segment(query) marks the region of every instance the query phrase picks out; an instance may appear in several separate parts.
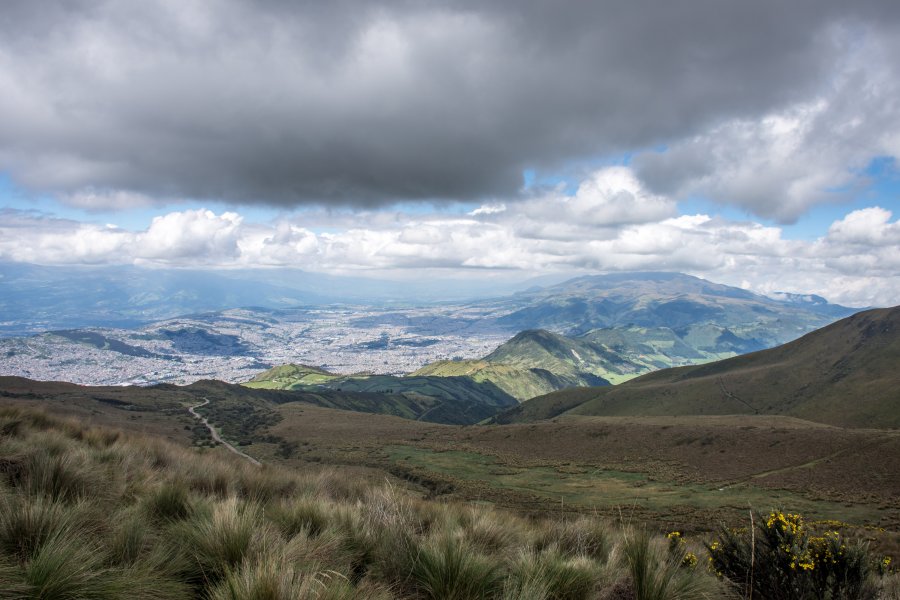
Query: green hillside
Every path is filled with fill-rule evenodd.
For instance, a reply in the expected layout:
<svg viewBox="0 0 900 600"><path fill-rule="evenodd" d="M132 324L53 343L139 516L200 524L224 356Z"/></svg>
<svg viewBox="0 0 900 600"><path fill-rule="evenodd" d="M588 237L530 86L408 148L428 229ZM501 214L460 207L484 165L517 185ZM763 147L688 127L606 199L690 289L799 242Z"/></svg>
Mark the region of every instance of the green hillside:
<svg viewBox="0 0 900 600"><path fill-rule="evenodd" d="M730 337L725 328L704 324L684 328L681 336L671 329L662 327L652 328L635 326L592 330L578 337L569 337L544 330L522 331L481 360L455 361L439 361L417 370L413 375L446 376L466 376L478 381L489 381L521 401L562 389L568 388L622 383L647 372L669 367L704 363L733 356L745 350L739 343L728 345L718 341Z"/></svg>
<svg viewBox="0 0 900 600"><path fill-rule="evenodd" d="M600 347L592 347L578 340L572 339L544 330L528 330L520 333L488 355L485 360L491 362L507 364L524 368L542 368L559 375L574 375L580 373L587 375L599 365L625 362L619 356Z"/></svg>
<svg viewBox="0 0 900 600"><path fill-rule="evenodd" d="M338 375L312 367L291 364L275 367L257 375L243 386L254 390L288 391L300 394L304 400L321 406L365 412L374 412L442 423L469 424L478 422L516 404L516 398L490 381L463 376L438 377L434 376ZM560 387L550 387L544 391L551 391Z"/></svg>
<svg viewBox="0 0 900 600"><path fill-rule="evenodd" d="M0 399L62 400L73 415L83 416L95 412L96 403L114 407L123 414L149 422L160 409L165 413L181 413L185 404L195 404L206 399L214 401L209 410L220 411L212 421L228 430L234 440L250 440L258 429L265 427L279 405L295 403L349 411L389 415L436 423L466 425L477 423L517 403L515 399L489 384L477 384L464 378L454 379L435 378L434 382L418 382L418 391L405 391L389 387L390 383L382 379L359 385L353 389L313 389L297 390L255 389L213 380L202 380L186 386L166 384L145 387L123 386L94 387L57 382L42 382L16 377L0 377Z"/></svg>
<svg viewBox="0 0 900 600"><path fill-rule="evenodd" d="M489 362L485 360L473 360L469 361L439 361L428 365L416 371L412 375L425 375L439 377L467 377L479 383L491 383L513 397L521 401L568 387L601 384L596 377L589 375L585 377L566 375L559 375L546 369L514 366L507 364Z"/></svg>
<svg viewBox="0 0 900 600"><path fill-rule="evenodd" d="M617 416L757 414L787 415L840 426L898 428L900 423L900 307L858 313L782 346L708 364L657 371L618 386L562 391L534 399L498 417L498 422L529 421L550 418L563 414Z"/></svg>
<svg viewBox="0 0 900 600"><path fill-rule="evenodd" d="M304 365L288 364L274 367L257 375L244 385L251 388L264 389L289 389L293 385L298 383L309 384L318 384L327 382L339 376L318 368Z"/></svg>

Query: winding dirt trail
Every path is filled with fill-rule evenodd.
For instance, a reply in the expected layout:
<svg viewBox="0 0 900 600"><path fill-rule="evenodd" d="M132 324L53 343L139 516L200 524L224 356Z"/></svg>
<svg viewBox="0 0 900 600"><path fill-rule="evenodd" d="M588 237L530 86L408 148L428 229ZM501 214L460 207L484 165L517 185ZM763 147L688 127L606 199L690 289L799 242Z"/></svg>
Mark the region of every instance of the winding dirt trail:
<svg viewBox="0 0 900 600"><path fill-rule="evenodd" d="M197 409L207 405L211 401L207 398L204 398L204 402L191 407L188 409L191 415L203 423L210 433L212 438L219 443L232 452L242 457L257 466L262 466L261 462L249 455L239 450L228 442L224 440L206 418L195 411Z"/></svg>

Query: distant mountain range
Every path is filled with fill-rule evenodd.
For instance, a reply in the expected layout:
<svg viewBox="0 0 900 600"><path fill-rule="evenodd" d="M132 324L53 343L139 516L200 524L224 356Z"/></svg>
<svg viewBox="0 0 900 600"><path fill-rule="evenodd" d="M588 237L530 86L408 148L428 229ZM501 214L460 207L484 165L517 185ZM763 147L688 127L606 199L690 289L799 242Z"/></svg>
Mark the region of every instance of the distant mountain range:
<svg viewBox="0 0 900 600"><path fill-rule="evenodd" d="M299 269L248 269L214 270L162 269L128 266L44 266L21 263L0 262L0 336L22 335L52 330L92 327L133 327L184 315L246 307L273 309L346 303L368 305L424 303L452 300L457 301L510 294L524 284L499 285L489 281L449 281L440 286L427 281L403 282L305 272Z"/></svg>
<svg viewBox="0 0 900 600"><path fill-rule="evenodd" d="M408 290L407 305L379 304L377 282L357 281L295 272L283 287L267 282L274 273L163 271L150 279L146 270L133 268L80 270L80 281L56 268L0 264L0 334L39 327L43 324L123 319L125 325L174 310L188 310L217 305L311 303L305 308L219 310L149 323L139 329L117 328L63 327L41 337L0 339L0 353L8 362L2 373L66 380L68 372L84 383L190 381L206 377L244 382L260 369L290 361L339 370L384 370L390 373L410 372L417 377L465 378L455 382L406 381L352 378L328 386L362 390L408 388L409 393L482 395L487 402L505 401L504 396L522 400L567 387L620 383L643 373L662 368L708 362L778 345L854 312L815 296L786 294L773 298L675 273L637 273L590 276L492 299L414 306L416 287ZM343 294L378 306L323 304ZM497 343L508 335L510 339L491 353L484 339ZM447 360L455 356L471 357L475 348L484 353L476 360ZM104 380L92 379L96 364L102 366Z"/></svg>
<svg viewBox="0 0 900 600"><path fill-rule="evenodd" d="M520 293L501 301L513 309L499 318L498 322L516 330L540 328L570 335L581 335L594 329L623 327L668 328L681 337L690 336L692 328L704 324L714 325L721 332L727 330L747 347L754 344L763 349L790 340L830 321L851 314L857 310L828 303L816 296L780 294L778 298L771 298L738 288L710 282L699 278L677 273L621 273L576 278L560 284Z"/></svg>
<svg viewBox="0 0 900 600"><path fill-rule="evenodd" d="M533 399L496 417L497 423L527 422L567 415L626 416L751 414L784 415L838 426L892 428L900 426L900 307L861 312L778 347L708 364L661 370L617 386L564 390Z"/></svg>
<svg viewBox="0 0 900 600"><path fill-rule="evenodd" d="M546 288L534 289L494 303L505 307L507 312L494 319L495 324L551 327L577 334L571 337L543 329L526 329L481 359L434 362L414 372L413 376L466 377L478 383L489 382L520 401L565 388L619 383L648 372L668 367L704 363L775 346L851 313L854 309L831 304L820 297L783 294L774 299L685 275L669 273L640 273L584 277Z"/></svg>

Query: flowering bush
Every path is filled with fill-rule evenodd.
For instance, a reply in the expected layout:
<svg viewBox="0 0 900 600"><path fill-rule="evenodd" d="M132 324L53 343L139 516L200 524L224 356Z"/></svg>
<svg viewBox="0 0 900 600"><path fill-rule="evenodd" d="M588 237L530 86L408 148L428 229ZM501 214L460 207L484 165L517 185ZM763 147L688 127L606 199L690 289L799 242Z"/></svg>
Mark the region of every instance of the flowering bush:
<svg viewBox="0 0 900 600"><path fill-rule="evenodd" d="M750 530L721 529L717 539L707 544L709 566L717 575L728 579L747 596L770 600L858 600L876 598L876 589L870 576L869 557L867 547L859 543L848 544L837 531L827 531L821 535L813 535L800 515L774 511L765 516L757 515L755 519L756 527Z"/></svg>

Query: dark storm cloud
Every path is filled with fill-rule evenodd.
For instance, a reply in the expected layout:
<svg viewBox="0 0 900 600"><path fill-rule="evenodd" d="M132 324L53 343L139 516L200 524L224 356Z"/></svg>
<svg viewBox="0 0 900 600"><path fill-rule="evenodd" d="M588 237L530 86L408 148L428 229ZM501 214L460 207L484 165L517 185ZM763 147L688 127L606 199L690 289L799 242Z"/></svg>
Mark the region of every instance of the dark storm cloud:
<svg viewBox="0 0 900 600"><path fill-rule="evenodd" d="M7 1L0 10L0 167L29 190L56 193L83 205L126 204L185 197L285 204L316 202L373 205L400 199L465 199L514 195L524 168L551 169L573 160L675 143L728 118L752 118L802 99L829 85L830 69L841 49L831 34L836 26L892 28L899 18L892 2L687 0L678 2L273 2L211 1L59 2Z"/></svg>

